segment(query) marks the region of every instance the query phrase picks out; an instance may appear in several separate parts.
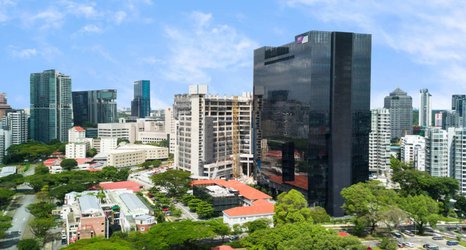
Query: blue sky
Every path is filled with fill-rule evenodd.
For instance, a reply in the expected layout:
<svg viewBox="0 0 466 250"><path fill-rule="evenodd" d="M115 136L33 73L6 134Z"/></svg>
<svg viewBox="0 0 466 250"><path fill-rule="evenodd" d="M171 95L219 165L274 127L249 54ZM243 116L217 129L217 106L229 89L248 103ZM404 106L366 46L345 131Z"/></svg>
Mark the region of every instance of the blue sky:
<svg viewBox="0 0 466 250"><path fill-rule="evenodd" d="M466 1L443 0L407 1L400 0L384 1L362 0L294 0L222 1L214 0L192 1L120 0L91 1L63 0L54 1L0 0L0 91L8 94L10 104L16 108L25 108L29 106L29 73L54 68L72 77L74 90L118 88L118 107L129 107L134 80L151 79L152 108L163 108L172 103L174 94L187 92L188 84L207 83L212 94L239 94L245 91L252 91L252 57L254 49L266 45L279 45L291 42L296 34L311 30L347 31L373 34L371 107L383 107L383 97L398 86L413 96L413 106L417 109L419 88L428 88L432 94L434 108L450 108L451 93L466 93Z"/></svg>

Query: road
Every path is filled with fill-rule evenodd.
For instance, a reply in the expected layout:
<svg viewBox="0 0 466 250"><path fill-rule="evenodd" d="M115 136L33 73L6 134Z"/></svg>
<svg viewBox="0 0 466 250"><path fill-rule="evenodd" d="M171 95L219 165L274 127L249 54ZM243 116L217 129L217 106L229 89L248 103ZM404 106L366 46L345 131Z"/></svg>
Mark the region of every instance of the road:
<svg viewBox="0 0 466 250"><path fill-rule="evenodd" d="M196 221L198 221L199 220L197 214L195 213L190 212L188 208L181 204L181 203L177 202L175 205L176 207L182 210L183 217L187 218L185 219L190 219Z"/></svg>
<svg viewBox="0 0 466 250"><path fill-rule="evenodd" d="M13 217L12 224L13 225L6 233L5 239L1 241L0 248L3 249L13 250L17 249L17 243L22 237L25 231L29 221L31 214L25 209L29 204L33 203L35 199L35 195L31 194L27 194L20 198L22 200L19 201L20 207L16 209Z"/></svg>
<svg viewBox="0 0 466 250"><path fill-rule="evenodd" d="M401 238L403 239L398 239L399 242L410 242L414 244L416 248L422 248L423 245L428 243L429 244L433 244L439 246L439 250L448 250L452 249L459 250L466 250L466 247L460 246L461 245L454 246L450 246L446 245L447 240L434 240L433 241L432 236L412 236L414 237L409 236L405 236Z"/></svg>

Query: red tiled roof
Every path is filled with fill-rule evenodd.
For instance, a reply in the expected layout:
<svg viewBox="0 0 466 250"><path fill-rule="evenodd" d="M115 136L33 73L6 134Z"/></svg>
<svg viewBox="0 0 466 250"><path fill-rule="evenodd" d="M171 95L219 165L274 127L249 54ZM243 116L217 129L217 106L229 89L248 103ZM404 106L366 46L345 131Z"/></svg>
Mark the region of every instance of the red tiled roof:
<svg viewBox="0 0 466 250"><path fill-rule="evenodd" d="M211 250L233 250L235 249L230 246L227 245L223 245L221 246L212 247Z"/></svg>
<svg viewBox="0 0 466 250"><path fill-rule="evenodd" d="M78 165L81 165L92 161L94 159L92 158L77 158L74 160L76 160Z"/></svg>
<svg viewBox="0 0 466 250"><path fill-rule="evenodd" d="M85 132L85 129L80 126L74 126L73 129L78 132Z"/></svg>
<svg viewBox="0 0 466 250"><path fill-rule="evenodd" d="M227 215L232 217L241 216L255 215L264 214L273 214L274 212L274 204L271 203L265 200L260 200L253 202L253 206L247 206L237 207L229 209L222 211Z"/></svg>
<svg viewBox="0 0 466 250"><path fill-rule="evenodd" d="M138 183L131 181L122 181L118 182L103 182L99 183L99 185L102 189L106 190L123 189L127 189L136 192L140 191L141 187L142 186Z"/></svg>
<svg viewBox="0 0 466 250"><path fill-rule="evenodd" d="M294 186L300 188L304 190L308 190L308 176L306 175L295 175L295 180L293 181L287 181L283 182L282 180L282 176L277 175L273 175L269 177L270 181L280 184L284 184L283 183Z"/></svg>
<svg viewBox="0 0 466 250"><path fill-rule="evenodd" d="M62 160L63 159L57 158L50 158L52 159L48 159L43 162L43 165L48 167L55 166L59 166Z"/></svg>
<svg viewBox="0 0 466 250"><path fill-rule="evenodd" d="M227 188L231 188L236 190L244 197L249 200L269 199L273 198L272 197L254 188L235 180L229 180L229 181L218 179L216 180L195 180L191 182L191 185L217 185L222 186Z"/></svg>

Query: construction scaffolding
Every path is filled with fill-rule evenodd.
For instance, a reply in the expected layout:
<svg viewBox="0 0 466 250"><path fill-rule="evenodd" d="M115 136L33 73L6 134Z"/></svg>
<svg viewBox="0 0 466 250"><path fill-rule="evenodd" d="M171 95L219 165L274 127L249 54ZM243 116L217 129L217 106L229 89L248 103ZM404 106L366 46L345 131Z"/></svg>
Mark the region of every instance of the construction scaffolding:
<svg viewBox="0 0 466 250"><path fill-rule="evenodd" d="M238 100L238 96L234 96L233 99L233 108L232 113L233 117L232 132L232 140L233 162L233 177L236 178L240 178L241 176L242 171L239 160L239 111Z"/></svg>

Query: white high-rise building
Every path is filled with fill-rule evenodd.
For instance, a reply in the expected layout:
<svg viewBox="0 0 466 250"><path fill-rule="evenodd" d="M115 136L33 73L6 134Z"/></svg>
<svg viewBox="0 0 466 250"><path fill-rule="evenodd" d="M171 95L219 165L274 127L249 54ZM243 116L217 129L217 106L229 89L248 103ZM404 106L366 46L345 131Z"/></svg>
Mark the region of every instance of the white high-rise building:
<svg viewBox="0 0 466 250"><path fill-rule="evenodd" d="M447 131L441 129L441 128L432 127L426 130L426 170L430 175L438 177L445 177L449 176L448 163L449 159L448 152L448 136Z"/></svg>
<svg viewBox="0 0 466 250"><path fill-rule="evenodd" d="M420 96L419 117L419 126L424 127L428 127L432 126L432 116L431 99L431 95L428 91L428 89L421 89L420 92Z"/></svg>
<svg viewBox="0 0 466 250"><path fill-rule="evenodd" d="M68 143L65 148L66 152L65 154L66 158L73 159L87 158L86 157L86 152L88 148L88 144L85 142L76 142L74 143Z"/></svg>
<svg viewBox="0 0 466 250"><path fill-rule="evenodd" d="M86 130L83 128L79 126L74 126L68 130L68 142L71 143L79 142L83 142L86 138L85 133L86 135Z"/></svg>
<svg viewBox="0 0 466 250"><path fill-rule="evenodd" d="M371 111L371 131L369 135L369 169L371 173L384 174L385 176L390 168L390 140L391 136L390 119L390 114L388 109L381 108L383 109L375 109Z"/></svg>
<svg viewBox="0 0 466 250"><path fill-rule="evenodd" d="M402 162L408 163L412 163L415 169L421 171L425 171L425 166L426 148L425 150L426 145L425 138L419 135L407 135L401 138L400 153L400 157Z"/></svg>
<svg viewBox="0 0 466 250"><path fill-rule="evenodd" d="M252 174L253 159L252 150L252 131L251 126L253 97L251 93L246 93L241 96L235 97L207 95L207 85L191 85L189 89L189 94L175 95L173 112L176 123L175 166L179 169L190 171L194 177L215 178L223 177L228 178L233 176L233 168L234 160L238 159L238 168L243 174L248 176ZM234 155L234 147L239 151ZM236 130L237 136L232 135ZM232 143L235 139L237 144ZM237 123L233 122L237 119Z"/></svg>
<svg viewBox="0 0 466 250"><path fill-rule="evenodd" d="M460 191L462 195L466 196L466 129L462 128L448 128L449 142L449 153L450 159L449 164L450 176L458 180L460 185Z"/></svg>
<svg viewBox="0 0 466 250"><path fill-rule="evenodd" d="M24 110L11 110L6 110L3 117L0 121L0 164L3 160L4 155L6 155L6 151L10 146L27 142L28 134L28 121L27 123L28 116Z"/></svg>
<svg viewBox="0 0 466 250"><path fill-rule="evenodd" d="M176 122L173 116L173 109L168 107L165 111L165 120L164 127L165 131L168 135L169 141L169 150L171 154L175 154L176 140Z"/></svg>

